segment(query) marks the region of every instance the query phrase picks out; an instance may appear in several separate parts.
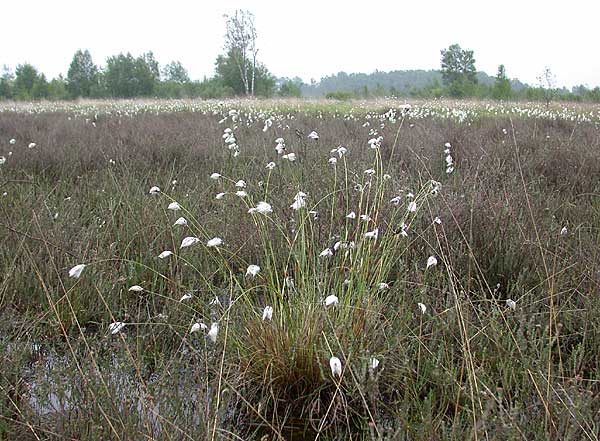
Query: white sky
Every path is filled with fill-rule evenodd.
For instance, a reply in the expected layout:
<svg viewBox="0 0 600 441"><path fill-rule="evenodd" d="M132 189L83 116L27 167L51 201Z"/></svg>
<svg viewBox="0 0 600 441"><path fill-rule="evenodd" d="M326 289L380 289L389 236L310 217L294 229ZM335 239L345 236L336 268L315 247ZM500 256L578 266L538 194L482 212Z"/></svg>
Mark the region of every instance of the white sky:
<svg viewBox="0 0 600 441"><path fill-rule="evenodd" d="M299 76L306 81L339 72L365 72L413 69L438 69L440 62L440 50L454 43L474 51L477 69L495 75L499 63L505 64L508 76L533 84L546 65L554 72L558 84L569 87L579 84L600 86L599 16L600 0L545 1L513 0L488 1L462 0L447 1L409 0L358 2L351 1L303 0L298 1L178 0L162 1L100 0L89 2L66 0L4 0L0 22L0 66L6 64L13 68L19 63L30 62L50 78L66 72L76 49L89 49L96 64L103 65L108 56L128 51L136 56L151 49L162 66L173 59L181 61L194 80L213 75L215 57L223 50L224 15L238 8L247 9L255 14L258 33L259 57L276 76Z"/></svg>

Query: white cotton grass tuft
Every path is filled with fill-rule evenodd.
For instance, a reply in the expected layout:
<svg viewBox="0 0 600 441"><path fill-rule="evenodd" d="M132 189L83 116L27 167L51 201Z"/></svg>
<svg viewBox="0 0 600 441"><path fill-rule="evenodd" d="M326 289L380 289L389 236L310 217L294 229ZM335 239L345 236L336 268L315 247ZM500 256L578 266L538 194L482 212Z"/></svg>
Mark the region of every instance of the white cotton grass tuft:
<svg viewBox="0 0 600 441"><path fill-rule="evenodd" d="M374 230L366 232L364 236L366 237L364 238L376 240L378 238L378 234L379 232L378 228L375 228Z"/></svg>
<svg viewBox="0 0 600 441"><path fill-rule="evenodd" d="M215 197L215 199L219 200L224 198L223 197L227 194L224 192L220 192L222 193L218 193Z"/></svg>
<svg viewBox="0 0 600 441"><path fill-rule="evenodd" d="M510 299L506 299L506 306L510 308L512 310L516 310L516 302L514 300Z"/></svg>
<svg viewBox="0 0 600 441"><path fill-rule="evenodd" d="M273 307L271 306L265 306L264 310L263 311L262 319L263 321L267 320L271 321L272 319L273 311Z"/></svg>
<svg viewBox="0 0 600 441"><path fill-rule="evenodd" d="M174 201L175 202L171 202L168 206L167 209L172 211L176 211L181 210L181 205L180 207L179 203Z"/></svg>
<svg viewBox="0 0 600 441"><path fill-rule="evenodd" d="M238 180L235 185L236 187L241 188L246 188L247 185L245 181L243 180Z"/></svg>
<svg viewBox="0 0 600 441"><path fill-rule="evenodd" d="M180 247L180 249L189 247L193 245L194 245L200 241L200 239L196 237L190 236L189 237L185 237L182 241Z"/></svg>
<svg viewBox="0 0 600 441"><path fill-rule="evenodd" d="M402 222L400 226L400 233L399 231L400 236L404 237L408 237L408 226L406 223Z"/></svg>
<svg viewBox="0 0 600 441"><path fill-rule="evenodd" d="M560 235L563 236L567 235L568 234L568 230L566 226L563 226L560 232Z"/></svg>
<svg viewBox="0 0 600 441"><path fill-rule="evenodd" d="M192 298L192 294L191 293L187 293L185 294L180 298L179 302L182 302L188 300Z"/></svg>
<svg viewBox="0 0 600 441"><path fill-rule="evenodd" d="M238 192L237 190L235 194L239 197L247 197L247 192L243 190L239 190Z"/></svg>
<svg viewBox="0 0 600 441"><path fill-rule="evenodd" d="M218 237L214 237L207 242L207 247L217 247L222 245L223 244L223 240L222 239Z"/></svg>
<svg viewBox="0 0 600 441"><path fill-rule="evenodd" d="M199 322L193 324L190 330L190 334L201 330L205 330L209 328L203 323Z"/></svg>
<svg viewBox="0 0 600 441"><path fill-rule="evenodd" d="M424 304L420 302L416 304L417 305L421 312L421 314L425 314L425 313L427 310L427 306Z"/></svg>
<svg viewBox="0 0 600 441"><path fill-rule="evenodd" d="M325 248L319 255L319 257L329 257L333 256L333 251L329 248Z"/></svg>
<svg viewBox="0 0 600 441"><path fill-rule="evenodd" d="M415 201L411 201L408 205L407 208L408 211L413 213L417 211L417 205Z"/></svg>
<svg viewBox="0 0 600 441"><path fill-rule="evenodd" d="M277 144L275 148L277 153L277 154L282 155L285 150L285 143L284 139L280 137L275 140L276 144Z"/></svg>
<svg viewBox="0 0 600 441"><path fill-rule="evenodd" d="M158 258L163 259L164 259L174 254L173 253L173 252L169 250L166 250L162 252L158 255Z"/></svg>
<svg viewBox="0 0 600 441"><path fill-rule="evenodd" d="M369 360L369 368L372 370L374 370L379 366L380 362L376 357L371 357Z"/></svg>
<svg viewBox="0 0 600 441"><path fill-rule="evenodd" d="M179 217L175 222L173 225L174 226L184 226L188 224L187 220L183 217Z"/></svg>
<svg viewBox="0 0 600 441"><path fill-rule="evenodd" d="M285 159L289 160L290 162L294 162L297 158L296 154L292 152L291 153L283 155L282 158Z"/></svg>
<svg viewBox="0 0 600 441"><path fill-rule="evenodd" d="M342 373L342 365L340 360L338 357L332 356L329 361L332 374L332 376L336 377L341 377Z"/></svg>
<svg viewBox="0 0 600 441"><path fill-rule="evenodd" d="M160 193L161 191L159 187L158 186L154 186L150 188L149 193L151 195L156 195Z"/></svg>
<svg viewBox="0 0 600 441"><path fill-rule="evenodd" d="M271 161L272 162L269 162L266 166L267 169L272 170L276 167L276 163Z"/></svg>
<svg viewBox="0 0 600 441"><path fill-rule="evenodd" d="M15 145L16 143L16 139L12 138L9 140L9 144L11 145Z"/></svg>
<svg viewBox="0 0 600 441"><path fill-rule="evenodd" d="M212 343L216 343L219 327L218 323L214 322L211 326L209 331L207 335L209 339Z"/></svg>
<svg viewBox="0 0 600 441"><path fill-rule="evenodd" d="M28 145L28 149L29 147L30 149L35 148L37 144L33 142L32 142Z"/></svg>
<svg viewBox="0 0 600 441"><path fill-rule="evenodd" d="M124 328L126 324L123 322L116 321L118 322L111 323L109 326L109 330L112 335L114 335L118 333Z"/></svg>
<svg viewBox="0 0 600 441"><path fill-rule="evenodd" d="M389 288L389 284L385 282L381 282L380 284L379 282L378 289L381 290L388 290Z"/></svg>
<svg viewBox="0 0 600 441"><path fill-rule="evenodd" d="M346 215L346 218L351 219L355 219L356 217L356 213L354 211L350 212L350 213Z"/></svg>
<svg viewBox="0 0 600 441"><path fill-rule="evenodd" d="M295 210L298 210L306 205L306 200L305 200L307 196L304 192L300 191L294 196L294 202L289 207Z"/></svg>
<svg viewBox="0 0 600 441"><path fill-rule="evenodd" d="M436 266L438 263L438 261L436 257L434 256L430 256L427 261L426 267L427 269L431 267Z"/></svg>
<svg viewBox="0 0 600 441"><path fill-rule="evenodd" d="M86 266L85 264L78 264L70 269L69 271L69 275L70 277L78 279L81 275L83 271Z"/></svg>
<svg viewBox="0 0 600 441"><path fill-rule="evenodd" d="M330 295L326 297L324 301L324 305L327 307L334 306L338 305L339 301L338 297L335 295Z"/></svg>
<svg viewBox="0 0 600 441"><path fill-rule="evenodd" d="M265 121L265 124L263 128L263 132L265 132L271 127L273 122L271 118L267 118Z"/></svg>
<svg viewBox="0 0 600 441"><path fill-rule="evenodd" d="M310 139L317 140L319 139L319 136L317 132L316 131L312 131L308 136Z"/></svg>
<svg viewBox="0 0 600 441"><path fill-rule="evenodd" d="M381 136L378 137L369 139L368 144L371 149L376 149L380 148L383 141L383 137Z"/></svg>
<svg viewBox="0 0 600 441"><path fill-rule="evenodd" d="M257 265L252 264L247 267L247 270L245 275L248 276L254 277L259 273L261 268Z"/></svg>
<svg viewBox="0 0 600 441"><path fill-rule="evenodd" d="M336 154L341 158L347 151L346 147L342 146L338 146L340 147L330 150L331 155L332 154Z"/></svg>
<svg viewBox="0 0 600 441"><path fill-rule="evenodd" d="M133 292L142 292L144 290L141 286L137 285L132 285L128 290L128 291Z"/></svg>
<svg viewBox="0 0 600 441"><path fill-rule="evenodd" d="M214 180L218 180L222 175L216 172L215 172L210 175L210 179Z"/></svg>
<svg viewBox="0 0 600 441"><path fill-rule="evenodd" d="M253 207L248 210L248 213L253 213L268 214L273 212L272 207L270 204L264 201L260 201L256 206L257 207Z"/></svg>

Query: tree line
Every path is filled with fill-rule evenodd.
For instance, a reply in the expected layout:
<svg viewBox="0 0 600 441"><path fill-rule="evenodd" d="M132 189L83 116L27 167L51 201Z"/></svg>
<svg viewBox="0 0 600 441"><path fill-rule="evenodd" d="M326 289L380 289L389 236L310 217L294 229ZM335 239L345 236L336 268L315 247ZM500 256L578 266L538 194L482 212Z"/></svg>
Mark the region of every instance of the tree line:
<svg viewBox="0 0 600 441"><path fill-rule="evenodd" d="M451 97L457 98L470 97L503 100L539 100L548 103L555 99L600 102L600 87L590 89L582 85L569 90L556 87L554 76L548 67L539 77L537 85L531 86L508 78L504 65L499 66L495 78L476 70L474 53L455 44L441 50L441 70L377 72L370 74L347 74L343 72L306 84L299 78L276 78L258 58L257 36L253 13L238 9L230 16L225 16L226 26L224 53L216 57L214 76L198 81L191 80L187 71L180 61L172 61L161 67L151 51L135 57L128 52L108 57L104 66L95 65L89 50L76 50L65 77L61 75L49 81L44 74L28 63L18 65L14 71L4 65L0 81L0 99L25 100L61 100L81 98L126 98L147 97L170 98L220 98L237 96L282 97L319 96L340 100L389 96L428 98Z"/></svg>
<svg viewBox="0 0 600 441"><path fill-rule="evenodd" d="M161 68L151 51L135 57L129 53L112 56L107 59L104 68L94 64L89 50L78 50L74 55L66 76L60 75L50 81L30 63L18 65L14 72L5 65L0 80L0 98L18 100L34 100L41 99L60 100L80 98L127 98L144 97L177 98L189 97L218 98L244 94L244 87L237 75L237 68L234 64L230 55L220 55L216 61L215 76L197 81L190 80L188 72L179 61L172 61ZM277 92L275 79L264 66L260 65L256 71L255 80L256 95L271 97Z"/></svg>
<svg viewBox="0 0 600 441"><path fill-rule="evenodd" d="M333 99L341 100L361 98L388 97L438 98L444 97L461 98L468 97L482 99L542 101L548 103L553 100L600 102L600 87L591 88L581 85L570 89L557 87L554 76L548 67L538 76L536 85L527 85L518 80L509 78L504 65L499 65L495 77L476 70L473 51L465 50L455 44L441 51L441 70L417 70L350 74L343 72L323 78L319 81L302 87L303 94L309 96L323 96Z"/></svg>

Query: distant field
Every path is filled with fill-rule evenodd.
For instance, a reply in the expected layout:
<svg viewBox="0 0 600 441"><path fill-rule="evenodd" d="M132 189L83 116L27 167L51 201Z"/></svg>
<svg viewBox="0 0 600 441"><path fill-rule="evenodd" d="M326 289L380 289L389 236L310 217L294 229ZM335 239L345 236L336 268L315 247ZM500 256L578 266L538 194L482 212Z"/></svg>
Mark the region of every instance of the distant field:
<svg viewBox="0 0 600 441"><path fill-rule="evenodd" d="M225 112L230 109L249 110L253 118L267 118L271 112L298 112L303 113L324 112L347 116L360 115L370 112L381 112L407 105L411 106L411 118L418 119L429 117L453 118L458 119L479 117L484 115L495 116L507 116L566 120L582 122L598 122L600 118L600 104L553 102L547 106L543 103L511 102L504 103L496 101L436 99L432 100L412 100L391 98L383 99L340 101L320 99L273 99L175 100L145 99L127 100L88 100L57 102L0 102L0 112L34 113L67 112L76 116L89 116L100 114L132 115L142 113L198 112L203 113Z"/></svg>
<svg viewBox="0 0 600 441"><path fill-rule="evenodd" d="M179 101L0 103L0 439L323 440L517 440L596 440L600 431L600 107L589 105L423 101L388 100L338 103L327 101Z"/></svg>

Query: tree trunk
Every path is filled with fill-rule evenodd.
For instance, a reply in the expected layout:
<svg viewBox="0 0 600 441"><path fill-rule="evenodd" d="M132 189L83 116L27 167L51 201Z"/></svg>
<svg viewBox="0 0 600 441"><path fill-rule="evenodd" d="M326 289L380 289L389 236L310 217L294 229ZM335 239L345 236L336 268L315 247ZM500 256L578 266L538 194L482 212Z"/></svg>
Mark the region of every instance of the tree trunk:
<svg viewBox="0 0 600 441"><path fill-rule="evenodd" d="M251 84L251 95L254 96L255 94L255 80L256 62L257 50L256 50L253 55L252 77Z"/></svg>

